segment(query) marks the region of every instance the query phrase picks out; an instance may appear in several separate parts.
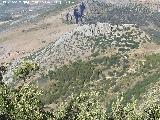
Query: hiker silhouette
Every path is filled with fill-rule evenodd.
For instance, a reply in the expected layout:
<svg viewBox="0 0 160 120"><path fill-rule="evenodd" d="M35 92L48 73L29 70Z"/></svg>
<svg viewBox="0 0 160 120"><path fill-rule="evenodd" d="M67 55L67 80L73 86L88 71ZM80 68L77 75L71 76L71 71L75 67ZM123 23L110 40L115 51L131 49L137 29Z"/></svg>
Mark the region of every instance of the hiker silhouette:
<svg viewBox="0 0 160 120"><path fill-rule="evenodd" d="M79 12L77 8L77 6L74 10L74 15L76 22L77 25L79 22L79 16L80 18Z"/></svg>
<svg viewBox="0 0 160 120"><path fill-rule="evenodd" d="M81 18L84 14L85 6L83 2L82 2L79 7L80 7L80 16Z"/></svg>
<svg viewBox="0 0 160 120"><path fill-rule="evenodd" d="M69 21L69 13L67 13L66 16L66 21Z"/></svg>
<svg viewBox="0 0 160 120"><path fill-rule="evenodd" d="M66 17L66 21L69 22L73 21L72 20L72 14L71 16L70 12L68 12L65 17Z"/></svg>

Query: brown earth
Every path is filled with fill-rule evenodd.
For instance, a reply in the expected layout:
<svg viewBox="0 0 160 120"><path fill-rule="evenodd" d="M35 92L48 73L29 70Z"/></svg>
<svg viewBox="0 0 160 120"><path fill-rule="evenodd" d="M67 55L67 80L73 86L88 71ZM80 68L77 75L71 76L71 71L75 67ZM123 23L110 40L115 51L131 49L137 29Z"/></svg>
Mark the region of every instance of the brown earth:
<svg viewBox="0 0 160 120"><path fill-rule="evenodd" d="M36 24L34 23L28 23L24 25L22 26L24 27L19 27L11 30L4 33L0 33L0 63L4 62L8 62L13 59L24 56L30 53L39 49L48 44L52 41L52 42L54 41L60 36L66 32L70 31L76 27L77 25L74 24L70 25L69 25L62 23L61 16L61 14L65 14L64 13L63 11L62 13L55 16L53 16L47 17L42 20L37 22Z"/></svg>

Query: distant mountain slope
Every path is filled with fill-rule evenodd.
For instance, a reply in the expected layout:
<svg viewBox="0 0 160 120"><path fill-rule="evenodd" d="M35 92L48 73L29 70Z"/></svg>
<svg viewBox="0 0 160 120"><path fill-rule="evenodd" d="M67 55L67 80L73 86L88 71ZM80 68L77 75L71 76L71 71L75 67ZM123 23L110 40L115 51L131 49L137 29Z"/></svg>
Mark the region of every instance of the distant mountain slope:
<svg viewBox="0 0 160 120"><path fill-rule="evenodd" d="M122 23L125 24L136 24L142 26L147 24L151 22L152 23L156 25L160 24L159 23L159 18L160 14L159 12L155 10L151 10L149 7L145 6L142 4L135 4L131 2L130 2L125 5L113 4L109 4L104 2L100 3L98 1L94 2L92 0L92 4L94 7L92 8L94 12L92 12L92 15L88 17L88 21L86 18L86 22L92 22L91 19L92 21L92 16L95 17L95 22L93 19L93 23L94 22L96 23L97 21L102 22L108 22L120 24ZM95 13L96 9L102 8L102 6L106 6L104 11L102 11L99 15ZM144 23L141 22L144 21ZM147 19L144 19L145 18Z"/></svg>
<svg viewBox="0 0 160 120"><path fill-rule="evenodd" d="M160 33L160 12L156 11L158 10L151 9L151 7L149 6L155 5L154 1L149 1L149 3L148 5L144 5L143 2L138 3L133 1L128 2L126 1L126 4L121 4L120 3L118 0L116 5L115 3L109 4L111 2L107 1L102 1L100 2L96 1L92 1L89 8L91 11L89 15L85 16L83 23L86 24L90 24L100 22L108 22L112 24L135 24L138 26L150 35L157 43L159 42L158 37ZM124 3L125 3L125 1L123 1ZM158 5L158 4L159 3L155 4ZM102 9L99 9L100 8Z"/></svg>
<svg viewBox="0 0 160 120"><path fill-rule="evenodd" d="M25 26L28 23L36 23L41 20L44 19L45 19L46 16L52 16L57 14L57 12L61 12L65 10L66 8L75 4L79 1L77 0L70 0L70 2L68 2L68 0L55 1L55 0L48 1L49 3L45 3L46 1L38 1L41 3L37 4L28 4L30 3L34 3L34 1L30 1L31 0L27 1L23 1L21 2L17 1L17 3L12 3L12 1L9 1L9 3L3 5L0 10L1 15L0 16L0 22L7 21L2 24L0 24L0 32L8 31L8 30L16 28L21 26ZM23 3L26 2L27 2L27 4Z"/></svg>

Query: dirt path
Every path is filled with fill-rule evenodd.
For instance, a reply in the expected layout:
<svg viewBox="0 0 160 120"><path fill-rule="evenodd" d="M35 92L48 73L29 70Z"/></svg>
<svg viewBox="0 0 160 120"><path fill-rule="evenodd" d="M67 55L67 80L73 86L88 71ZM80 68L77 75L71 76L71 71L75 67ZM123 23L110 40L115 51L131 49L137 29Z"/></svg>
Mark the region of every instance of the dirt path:
<svg viewBox="0 0 160 120"><path fill-rule="evenodd" d="M66 32L70 31L76 27L78 25L71 24L73 25L67 25L63 23L62 24L61 15L60 13L59 15L50 17L40 21L35 24L31 23L29 23L26 25L22 27L17 28L4 33L0 33L0 63L4 62L8 61L7 62L18 57L21 57L32 52L37 50L46 45L52 41L54 41L60 36Z"/></svg>

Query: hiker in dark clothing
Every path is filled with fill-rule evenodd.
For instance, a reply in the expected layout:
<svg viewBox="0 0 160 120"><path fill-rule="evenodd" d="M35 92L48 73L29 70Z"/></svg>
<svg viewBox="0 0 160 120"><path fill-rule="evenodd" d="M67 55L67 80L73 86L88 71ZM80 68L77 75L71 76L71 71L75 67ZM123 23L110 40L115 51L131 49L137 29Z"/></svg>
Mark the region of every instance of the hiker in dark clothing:
<svg viewBox="0 0 160 120"><path fill-rule="evenodd" d="M69 21L69 13L67 13L66 16L66 21Z"/></svg>
<svg viewBox="0 0 160 120"><path fill-rule="evenodd" d="M79 7L80 9L80 19L82 23L82 18L84 14L85 6L83 2L82 2Z"/></svg>
<svg viewBox="0 0 160 120"><path fill-rule="evenodd" d="M76 20L76 24L78 24L79 20L79 13L77 8L75 8L74 11L74 15Z"/></svg>
<svg viewBox="0 0 160 120"><path fill-rule="evenodd" d="M85 7L84 3L82 2L79 7L80 7L80 16L82 17L84 13Z"/></svg>
<svg viewBox="0 0 160 120"><path fill-rule="evenodd" d="M67 22L71 22L72 21L72 17L70 13L68 12L66 15L66 20Z"/></svg>

